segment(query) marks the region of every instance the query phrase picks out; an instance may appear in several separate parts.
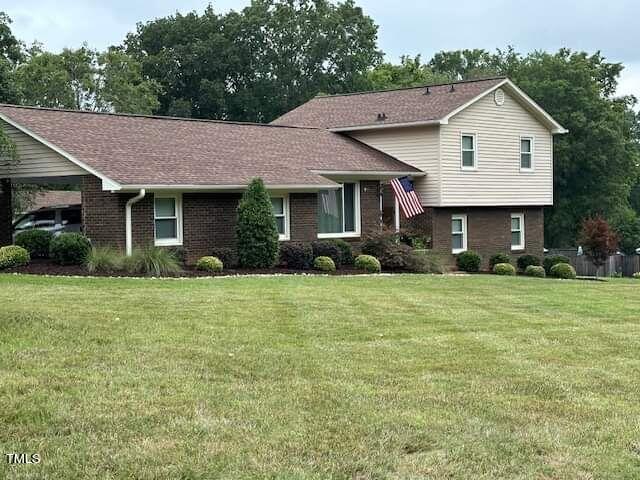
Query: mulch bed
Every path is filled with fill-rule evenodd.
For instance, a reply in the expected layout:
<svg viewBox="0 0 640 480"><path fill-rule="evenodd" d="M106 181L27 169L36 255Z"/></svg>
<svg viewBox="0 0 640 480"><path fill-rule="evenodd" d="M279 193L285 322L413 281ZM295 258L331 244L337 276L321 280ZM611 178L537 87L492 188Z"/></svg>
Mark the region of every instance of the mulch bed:
<svg viewBox="0 0 640 480"><path fill-rule="evenodd" d="M336 271L330 273L311 270L294 270L281 268L261 269L226 269L220 273L213 273L196 270L193 266L186 266L181 274L169 276L179 278L245 275L257 275L280 274L293 275L297 274L316 275L353 275L366 274L366 272L354 269L352 266L344 266ZM133 274L126 272L120 272L104 273L102 272L90 273L82 266L66 266L58 265L46 259L32 259L31 263L26 266L5 270L4 273L14 273L38 275L69 276L121 277L144 277L144 275Z"/></svg>

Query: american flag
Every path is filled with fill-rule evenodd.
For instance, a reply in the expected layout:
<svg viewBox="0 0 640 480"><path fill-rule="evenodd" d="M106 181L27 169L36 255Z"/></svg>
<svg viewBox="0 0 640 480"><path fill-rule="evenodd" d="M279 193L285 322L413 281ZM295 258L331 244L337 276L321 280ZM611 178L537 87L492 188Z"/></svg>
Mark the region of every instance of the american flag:
<svg viewBox="0 0 640 480"><path fill-rule="evenodd" d="M406 218L410 218L417 215L424 213L424 211L419 198L413 187L413 182L407 177L402 177L391 180L390 184L391 184L395 196Z"/></svg>

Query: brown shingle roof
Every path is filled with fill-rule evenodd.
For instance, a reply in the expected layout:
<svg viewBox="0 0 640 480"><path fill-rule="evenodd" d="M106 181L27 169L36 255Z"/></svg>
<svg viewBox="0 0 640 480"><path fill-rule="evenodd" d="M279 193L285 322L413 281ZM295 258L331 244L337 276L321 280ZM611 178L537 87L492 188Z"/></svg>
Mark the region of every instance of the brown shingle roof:
<svg viewBox="0 0 640 480"><path fill-rule="evenodd" d="M42 208L70 205L77 205L81 204L81 191L64 191L58 190L56 191L52 190L50 191L43 191L36 194L30 209L35 210Z"/></svg>
<svg viewBox="0 0 640 480"><path fill-rule="evenodd" d="M317 97L276 119L272 124L277 125L307 126L325 128L334 128L418 122L439 120L484 92L504 81L503 77L428 86L428 95L427 86L354 94ZM386 115L386 120L378 120L379 113Z"/></svg>
<svg viewBox="0 0 640 480"><path fill-rule="evenodd" d="M418 172L418 170L383 153L349 138L323 129L286 127L230 122L208 121L158 117L110 114L0 105L0 113L112 180L122 185L245 185L254 177L261 177L267 185L327 185L333 183L311 170L340 171L361 171Z"/></svg>

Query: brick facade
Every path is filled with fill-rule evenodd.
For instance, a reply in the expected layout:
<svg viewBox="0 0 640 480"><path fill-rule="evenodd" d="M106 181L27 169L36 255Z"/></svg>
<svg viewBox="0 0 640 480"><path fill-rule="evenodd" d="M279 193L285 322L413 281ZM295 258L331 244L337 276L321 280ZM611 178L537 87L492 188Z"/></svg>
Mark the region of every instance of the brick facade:
<svg viewBox="0 0 640 480"><path fill-rule="evenodd" d="M0 246L8 245L12 243L12 217L11 183L10 180L0 180Z"/></svg>
<svg viewBox="0 0 640 480"><path fill-rule="evenodd" d="M532 254L542 258L544 246L544 218L543 207L470 207L468 208L431 208L432 219L432 247L434 251L442 254L447 260L448 264L455 265L455 258L451 253L452 246L451 229L451 216L457 214L467 214L467 248L480 254L483 259L483 267L488 268L489 257L497 253L508 253L514 261L518 257L525 254ZM511 213L523 213L525 218L525 250L519 251L511 251Z"/></svg>
<svg viewBox="0 0 640 480"><path fill-rule="evenodd" d="M241 197L239 193L186 193L182 195L183 213L183 245L188 263L193 263L202 256L211 254L214 247L235 247L236 215L237 206ZM124 252L125 244L125 213L126 201L134 195L103 192L100 180L92 176L85 176L82 183L82 213L85 234L97 245L110 245ZM290 241L311 242L317 239L317 193L291 193L289 197ZM144 199L132 206L132 227L134 248L153 244L154 234L153 207L153 193L147 193ZM378 228L380 224L378 181L362 181L360 190L361 212L361 225L363 233Z"/></svg>

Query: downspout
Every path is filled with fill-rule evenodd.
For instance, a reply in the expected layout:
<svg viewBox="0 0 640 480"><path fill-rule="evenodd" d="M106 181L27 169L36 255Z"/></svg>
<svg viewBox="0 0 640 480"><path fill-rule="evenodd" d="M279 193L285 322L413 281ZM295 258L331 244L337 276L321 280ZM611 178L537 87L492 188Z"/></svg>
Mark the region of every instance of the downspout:
<svg viewBox="0 0 640 480"><path fill-rule="evenodd" d="M131 256L133 251L132 230L132 206L137 203L144 198L146 194L145 189L141 189L138 195L128 200L126 204L125 214L125 218L126 240L126 255Z"/></svg>

